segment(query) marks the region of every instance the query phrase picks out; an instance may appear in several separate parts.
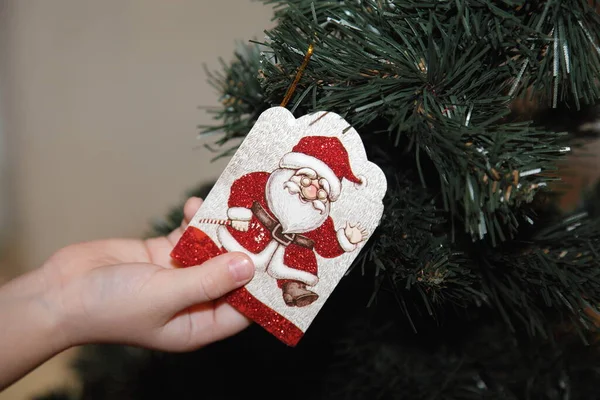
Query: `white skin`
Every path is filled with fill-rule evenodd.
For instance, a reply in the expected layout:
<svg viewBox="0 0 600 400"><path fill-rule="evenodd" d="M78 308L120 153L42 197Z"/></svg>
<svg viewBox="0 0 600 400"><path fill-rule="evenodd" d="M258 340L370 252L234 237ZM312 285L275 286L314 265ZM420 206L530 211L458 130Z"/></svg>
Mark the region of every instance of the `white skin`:
<svg viewBox="0 0 600 400"><path fill-rule="evenodd" d="M283 226L287 220L291 226L295 222L299 227L303 224L312 225L312 229L316 229L327 217L331 203L328 198L330 184L323 178L318 176L312 169L304 168L292 172L282 169L275 171L273 175L280 174L285 177L285 173L291 175L282 188L277 184L267 186L267 193L270 198L275 199L280 203L286 202L287 213L282 212L277 217ZM358 224L346 223L344 232L350 243L357 244L365 240L367 235L366 230ZM250 221L232 220L232 228L242 231L248 231ZM285 196L298 194L298 198L290 199ZM307 207L308 203L312 204L312 208ZM277 214L276 209L271 211ZM290 213L289 210L296 210Z"/></svg>
<svg viewBox="0 0 600 400"><path fill-rule="evenodd" d="M185 218L180 227L166 236L148 240L112 239L77 244L61 249L36 270L25 274L0 287L0 391L55 355L73 346L91 343L120 343L167 351L190 351L235 334L250 325L250 321L221 299L223 295L248 283L254 274L254 266L246 255L239 253L228 253L212 259L198 267L176 268L169 255L201 203L201 199L191 198L184 207Z"/></svg>

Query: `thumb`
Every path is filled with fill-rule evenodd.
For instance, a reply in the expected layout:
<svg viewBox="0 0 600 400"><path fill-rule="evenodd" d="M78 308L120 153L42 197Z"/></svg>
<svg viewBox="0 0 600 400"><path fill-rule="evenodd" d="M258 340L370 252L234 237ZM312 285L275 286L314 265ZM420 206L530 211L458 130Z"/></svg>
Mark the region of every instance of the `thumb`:
<svg viewBox="0 0 600 400"><path fill-rule="evenodd" d="M248 256L242 253L227 253L211 259L198 266L174 269L165 271L165 277L161 279L160 285L162 294L158 304L166 306L170 312L177 312L192 306L218 299L230 292L248 283L254 275L254 265Z"/></svg>

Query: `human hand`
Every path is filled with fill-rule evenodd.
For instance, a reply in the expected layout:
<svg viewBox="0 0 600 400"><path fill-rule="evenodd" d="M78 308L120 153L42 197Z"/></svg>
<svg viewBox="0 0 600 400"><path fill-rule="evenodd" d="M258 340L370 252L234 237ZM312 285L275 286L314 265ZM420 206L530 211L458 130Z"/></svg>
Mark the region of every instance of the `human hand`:
<svg viewBox="0 0 600 400"><path fill-rule="evenodd" d="M51 311L56 314L57 324L67 347L94 342L109 342L136 345L168 351L188 351L230 336L246 328L251 323L248 319L220 299L225 294L247 283L253 276L254 268L249 258L241 253L228 253L212 259L197 267L177 268L170 257L170 253L201 204L201 199L191 198L184 207L185 218L180 227L167 236L145 240L114 239L76 244L58 251L41 268L46 288L44 298Z"/></svg>

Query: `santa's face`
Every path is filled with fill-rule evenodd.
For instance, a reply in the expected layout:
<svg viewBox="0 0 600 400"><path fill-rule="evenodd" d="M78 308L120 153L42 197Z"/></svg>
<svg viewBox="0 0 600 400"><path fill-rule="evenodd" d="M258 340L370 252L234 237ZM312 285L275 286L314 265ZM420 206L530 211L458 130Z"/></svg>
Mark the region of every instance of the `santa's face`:
<svg viewBox="0 0 600 400"><path fill-rule="evenodd" d="M284 233L302 233L311 231L323 224L329 215L330 205L328 198L329 186L325 180L319 178L315 172L309 169L292 170L288 169L278 169L271 174L267 184L266 193L267 202L271 211L281 224Z"/></svg>

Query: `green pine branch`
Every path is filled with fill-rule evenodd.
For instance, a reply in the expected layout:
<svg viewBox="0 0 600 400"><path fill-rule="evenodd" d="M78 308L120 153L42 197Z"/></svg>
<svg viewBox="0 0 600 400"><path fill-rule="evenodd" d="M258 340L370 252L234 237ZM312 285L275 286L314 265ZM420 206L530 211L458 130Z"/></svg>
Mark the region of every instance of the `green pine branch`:
<svg viewBox="0 0 600 400"><path fill-rule="evenodd" d="M521 85L514 79L531 78L537 70L533 61L526 61L528 74L519 74L525 61L535 58L530 48L521 46L523 42L540 41L539 31L530 25L547 19L533 19L533 14L554 11L546 2L543 9L533 9L531 4L486 2L452 2L426 8L420 3L403 2L401 7L387 6L380 9L369 1L359 3L296 1L278 11L279 25L267 33L269 40L261 54L256 46L245 54L240 54L225 75L212 78L224 96L225 108L217 117L227 122L221 125L204 128L203 133L225 132L217 144L221 146L233 138L243 137L259 114L251 111L278 104L293 78L310 42L316 42L316 50L289 107L296 113L328 109L344 116L365 135L385 134L394 136L396 146L407 136L418 156L429 157L436 164L447 207L453 214L463 214L467 231L476 239L488 236L493 243L501 242L517 233L520 215L517 207L554 179L551 175L530 174L534 171L553 172L555 162L568 150L559 134L508 121L510 90ZM586 15L579 30L587 37L587 27L598 20ZM594 88L584 74L573 85ZM512 159L489 160L489 153L513 155ZM513 174L529 178L510 187L509 181L516 181ZM497 186L480 184L491 176L498 181ZM580 7L573 7L573 13L582 12ZM470 173L456 179L465 169ZM593 75L593 62L588 72Z"/></svg>
<svg viewBox="0 0 600 400"><path fill-rule="evenodd" d="M208 109L209 113L217 123L210 125L203 125L199 126L201 137L219 135L212 145L206 145L207 149L218 153L217 158L231 156L238 146L231 146L223 151L222 148L233 140L243 138L251 129L254 123L262 112L269 108L269 104L264 97L258 77L261 61L258 46L248 46L244 45L239 47L235 54L234 62L227 64L221 59L222 71L207 71L209 82L215 89L220 97L222 108Z"/></svg>

